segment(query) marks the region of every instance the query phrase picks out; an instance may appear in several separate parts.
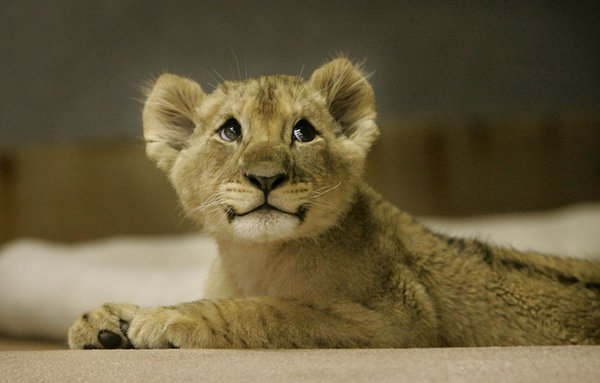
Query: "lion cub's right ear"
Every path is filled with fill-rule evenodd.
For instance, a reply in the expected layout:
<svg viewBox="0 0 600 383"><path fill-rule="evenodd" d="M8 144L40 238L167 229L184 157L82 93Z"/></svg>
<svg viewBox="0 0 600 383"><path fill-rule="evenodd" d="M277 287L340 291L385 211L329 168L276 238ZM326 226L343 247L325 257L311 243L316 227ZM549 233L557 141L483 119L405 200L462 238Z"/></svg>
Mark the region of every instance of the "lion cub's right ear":
<svg viewBox="0 0 600 383"><path fill-rule="evenodd" d="M197 109L205 96L200 86L194 81L171 74L163 74L157 80L148 94L143 111L143 127L146 144L146 152L149 157L156 162L159 168L166 172L170 170L180 150L184 147L187 140L195 129L197 122Z"/></svg>

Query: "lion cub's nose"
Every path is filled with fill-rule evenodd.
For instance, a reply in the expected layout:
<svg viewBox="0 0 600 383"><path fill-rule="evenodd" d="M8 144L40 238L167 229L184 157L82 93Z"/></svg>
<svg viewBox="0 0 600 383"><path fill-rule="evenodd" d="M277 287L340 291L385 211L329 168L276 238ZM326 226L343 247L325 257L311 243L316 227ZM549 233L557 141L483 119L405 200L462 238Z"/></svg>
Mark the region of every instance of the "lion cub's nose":
<svg viewBox="0 0 600 383"><path fill-rule="evenodd" d="M287 176L284 174L277 174L273 176L269 176L267 177L263 176L259 176L251 174L245 174L245 178L253 185L260 189L266 194L267 194L272 190L278 187L282 184L287 180Z"/></svg>

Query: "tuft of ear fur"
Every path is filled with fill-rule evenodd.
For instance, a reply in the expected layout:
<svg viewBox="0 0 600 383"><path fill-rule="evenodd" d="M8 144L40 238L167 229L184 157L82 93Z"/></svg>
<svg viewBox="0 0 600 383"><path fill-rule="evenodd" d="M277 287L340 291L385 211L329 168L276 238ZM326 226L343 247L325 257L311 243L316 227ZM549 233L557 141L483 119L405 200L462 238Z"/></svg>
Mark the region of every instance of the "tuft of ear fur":
<svg viewBox="0 0 600 383"><path fill-rule="evenodd" d="M341 126L346 136L362 149L365 154L379 135L379 130L375 122L376 113L374 92L361 68L344 57L340 57L332 60L314 71L309 81L311 86L325 97L330 113Z"/></svg>
<svg viewBox="0 0 600 383"><path fill-rule="evenodd" d="M159 168L164 171L170 170L180 150L184 147L187 140L195 129L197 121L197 115L196 111L205 96L199 84L189 79L170 74L163 74L156 81L148 93L143 112L143 127L146 144L146 152L149 157L156 162Z"/></svg>

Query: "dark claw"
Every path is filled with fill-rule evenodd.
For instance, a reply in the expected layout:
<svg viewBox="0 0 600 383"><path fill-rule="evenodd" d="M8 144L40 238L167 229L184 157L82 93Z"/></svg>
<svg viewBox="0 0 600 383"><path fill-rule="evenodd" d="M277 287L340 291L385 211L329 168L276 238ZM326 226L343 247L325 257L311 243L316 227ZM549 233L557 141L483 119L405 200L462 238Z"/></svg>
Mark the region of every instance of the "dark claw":
<svg viewBox="0 0 600 383"><path fill-rule="evenodd" d="M98 334L98 340L105 348L110 349L115 349L119 347L121 343L122 339L119 335L111 331L107 330L101 330Z"/></svg>
<svg viewBox="0 0 600 383"><path fill-rule="evenodd" d="M128 334L129 324L126 320L120 319L119 322L121 331L125 337L126 341L125 348L128 349L134 349L134 347L128 337Z"/></svg>
<svg viewBox="0 0 600 383"><path fill-rule="evenodd" d="M123 334L127 337L127 333L129 328L129 323L122 319L119 320L120 326L120 328Z"/></svg>

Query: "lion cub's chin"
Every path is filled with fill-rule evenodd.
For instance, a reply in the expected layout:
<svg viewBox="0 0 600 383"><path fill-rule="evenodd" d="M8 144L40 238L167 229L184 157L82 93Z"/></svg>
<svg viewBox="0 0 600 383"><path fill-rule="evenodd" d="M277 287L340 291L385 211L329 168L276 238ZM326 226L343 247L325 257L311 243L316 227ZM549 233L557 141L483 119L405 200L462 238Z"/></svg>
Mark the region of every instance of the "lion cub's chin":
<svg viewBox="0 0 600 383"><path fill-rule="evenodd" d="M298 229L301 224L300 218L296 216L276 211L258 211L247 215L236 217L232 222L232 227L236 236L242 239L258 242L266 242L289 239L296 236Z"/></svg>

